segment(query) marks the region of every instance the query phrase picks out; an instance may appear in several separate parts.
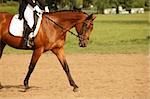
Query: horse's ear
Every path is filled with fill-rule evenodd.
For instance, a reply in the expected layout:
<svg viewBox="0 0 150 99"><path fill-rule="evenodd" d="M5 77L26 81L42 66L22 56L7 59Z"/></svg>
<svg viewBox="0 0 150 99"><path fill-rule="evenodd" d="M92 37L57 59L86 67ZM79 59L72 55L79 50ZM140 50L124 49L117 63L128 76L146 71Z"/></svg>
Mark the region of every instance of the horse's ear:
<svg viewBox="0 0 150 99"><path fill-rule="evenodd" d="M97 17L95 15L91 14L87 17L87 20L92 20L92 21Z"/></svg>
<svg viewBox="0 0 150 99"><path fill-rule="evenodd" d="M94 14L90 14L89 16L88 14L87 20L88 20L92 19L93 15Z"/></svg>
<svg viewBox="0 0 150 99"><path fill-rule="evenodd" d="M95 14L94 16L93 14L92 21L94 21L96 17Z"/></svg>

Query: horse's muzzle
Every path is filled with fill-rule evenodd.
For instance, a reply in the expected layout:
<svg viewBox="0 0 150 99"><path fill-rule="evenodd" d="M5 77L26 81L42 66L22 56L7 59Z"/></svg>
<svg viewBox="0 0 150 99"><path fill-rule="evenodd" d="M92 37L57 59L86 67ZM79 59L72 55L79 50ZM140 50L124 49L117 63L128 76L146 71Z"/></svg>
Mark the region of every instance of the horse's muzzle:
<svg viewBox="0 0 150 99"><path fill-rule="evenodd" d="M87 47L87 44L85 43L79 43L79 46L82 47Z"/></svg>

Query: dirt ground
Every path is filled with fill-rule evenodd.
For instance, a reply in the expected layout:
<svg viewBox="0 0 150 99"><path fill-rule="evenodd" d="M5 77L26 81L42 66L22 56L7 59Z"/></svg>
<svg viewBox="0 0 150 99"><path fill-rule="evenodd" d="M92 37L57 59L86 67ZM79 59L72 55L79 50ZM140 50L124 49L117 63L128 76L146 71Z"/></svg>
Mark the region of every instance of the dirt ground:
<svg viewBox="0 0 150 99"><path fill-rule="evenodd" d="M14 54L4 55L0 61L0 81L3 87L0 90L0 99L150 99L150 80L149 76L150 68L148 62L148 56L143 54L70 54L66 55L71 72L74 79L76 83L80 88L80 92L74 93L72 90L73 88L69 86L69 84L65 74L59 62L56 57L52 54L43 54L36 66L35 70L32 75L30 81L30 88L27 92L23 92L23 81L25 76L28 69L28 65L30 61L31 55L27 54L18 54L20 55Z"/></svg>

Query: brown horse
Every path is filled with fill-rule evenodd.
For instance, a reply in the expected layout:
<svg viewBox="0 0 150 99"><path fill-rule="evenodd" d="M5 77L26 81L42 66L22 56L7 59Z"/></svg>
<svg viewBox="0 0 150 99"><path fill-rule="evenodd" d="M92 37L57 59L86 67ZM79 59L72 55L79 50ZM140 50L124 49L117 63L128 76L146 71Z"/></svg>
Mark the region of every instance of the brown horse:
<svg viewBox="0 0 150 99"><path fill-rule="evenodd" d="M79 43L80 47L86 47L89 39L90 34L93 28L93 21L95 18L93 14L89 15L83 12L75 11L57 11L59 12L48 13L44 13L42 17L43 18L41 23L40 28L37 35L34 40L35 44L35 47L32 49L27 49L29 48L24 49L23 46L23 39L22 37L18 37L12 36L9 32L9 27L11 20L13 17L13 15L8 13L1 12L0 15L0 58L1 58L3 51L4 48L6 44L14 48L19 49L29 50L33 50L32 58L31 60L27 74L24 80L24 82L25 90L29 88L28 84L29 80L30 77L38 60L42 53L43 53L50 50L51 51L56 55L62 66L67 75L70 85L73 86L73 91L77 91L78 87L75 83L71 75L65 56L64 51L64 45L66 37L66 33L72 28L75 27L76 30L78 34L77 37L79 37Z"/></svg>

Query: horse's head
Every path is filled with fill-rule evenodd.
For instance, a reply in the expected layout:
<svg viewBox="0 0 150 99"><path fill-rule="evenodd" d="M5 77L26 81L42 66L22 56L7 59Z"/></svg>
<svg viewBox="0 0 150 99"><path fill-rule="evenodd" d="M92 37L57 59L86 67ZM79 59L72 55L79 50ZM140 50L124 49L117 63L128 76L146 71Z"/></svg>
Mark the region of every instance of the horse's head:
<svg viewBox="0 0 150 99"><path fill-rule="evenodd" d="M75 27L79 37L79 46L82 47L86 47L88 43L91 32L93 29L93 22L96 17L92 14L88 16L84 21L79 23L75 25Z"/></svg>

